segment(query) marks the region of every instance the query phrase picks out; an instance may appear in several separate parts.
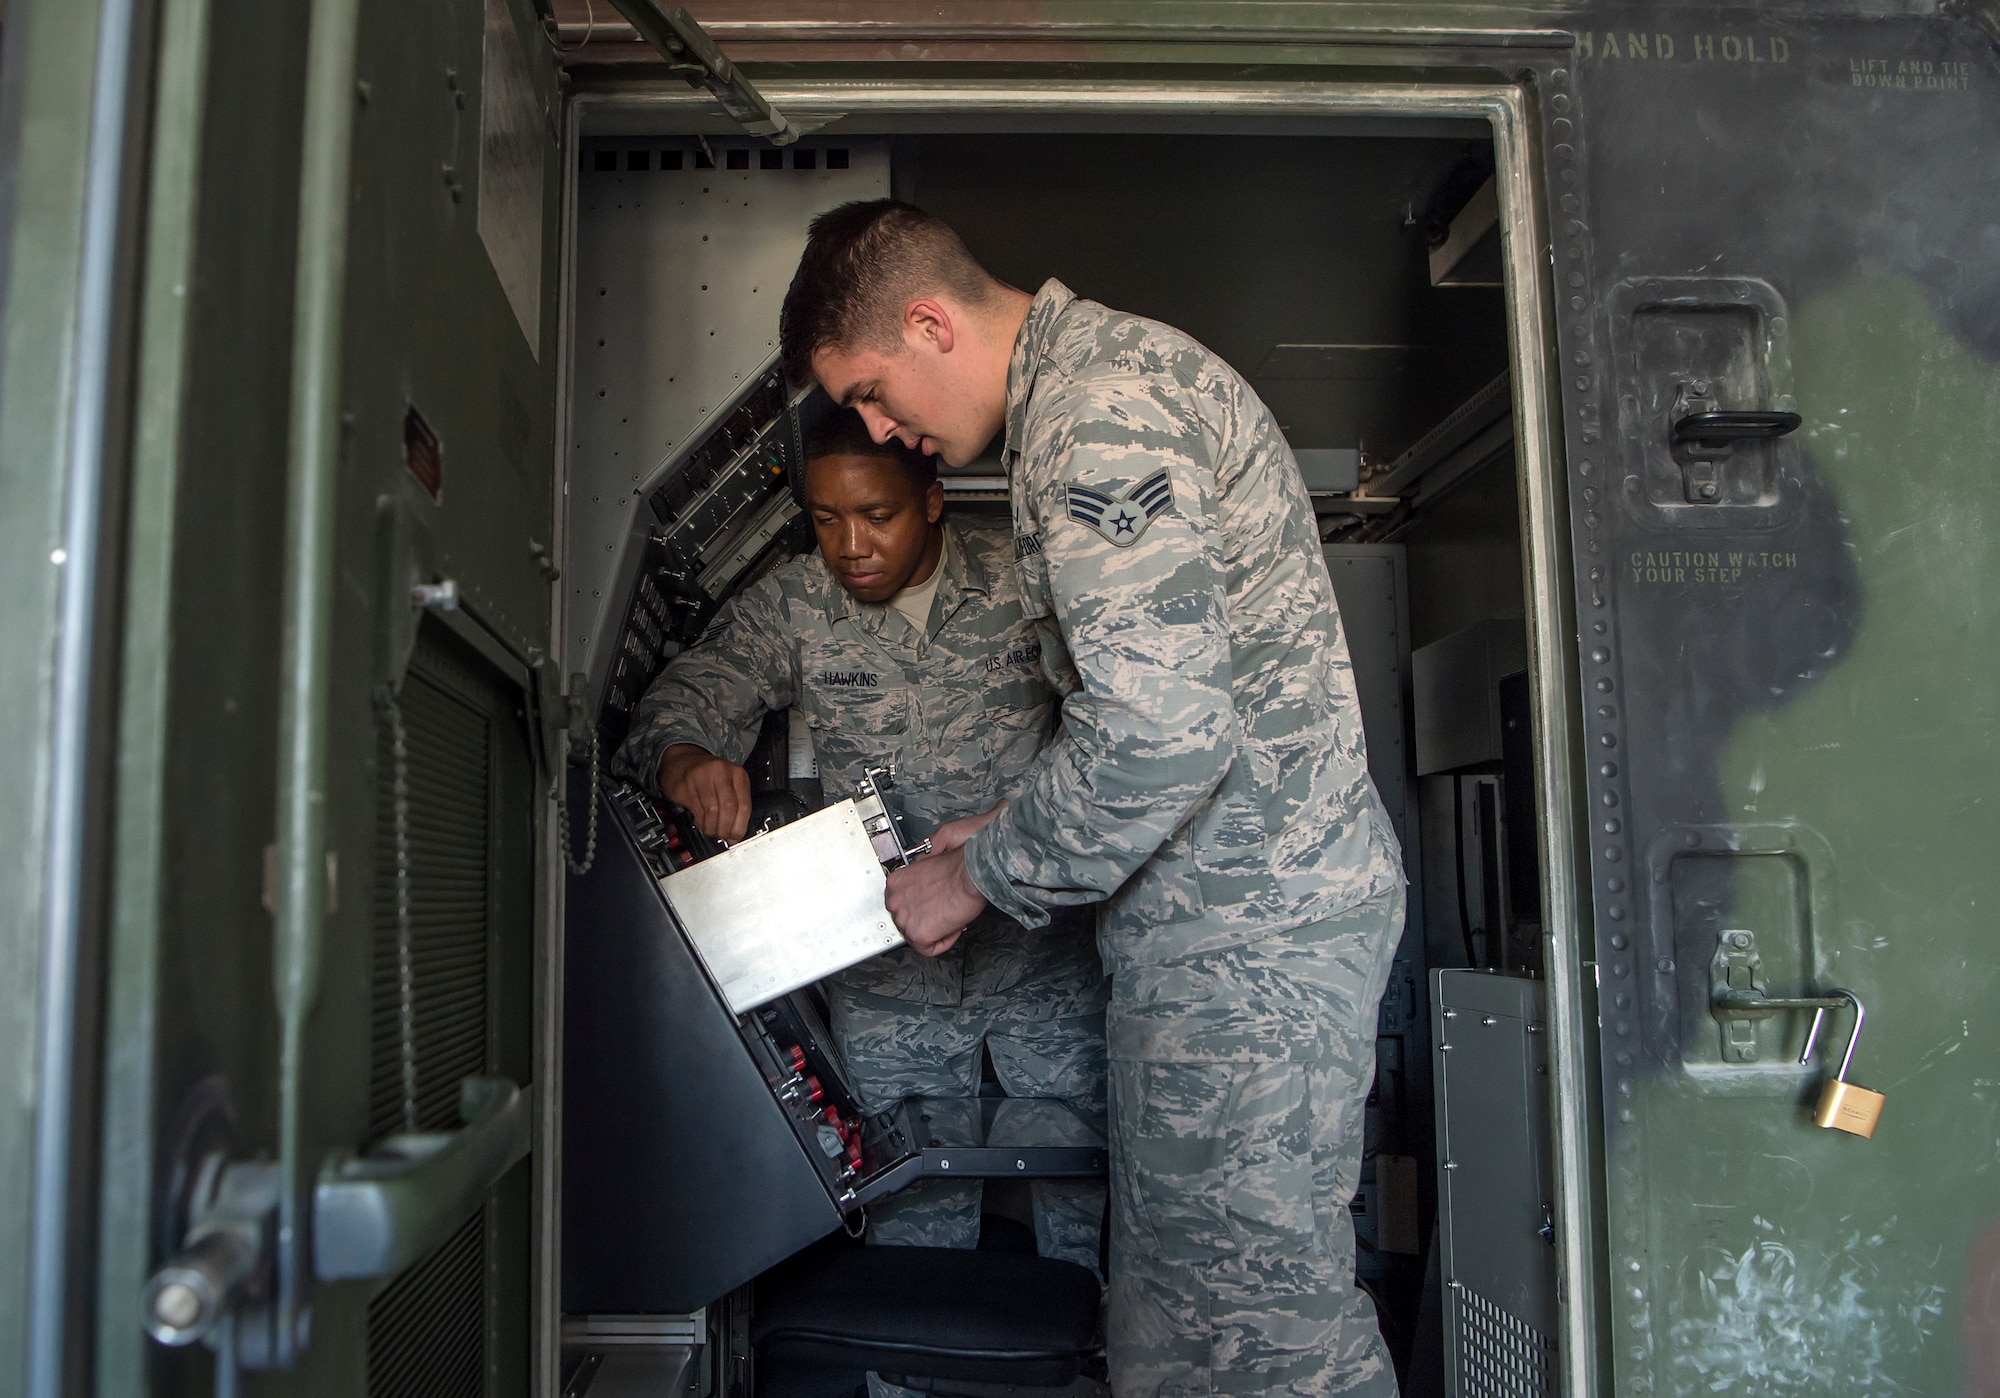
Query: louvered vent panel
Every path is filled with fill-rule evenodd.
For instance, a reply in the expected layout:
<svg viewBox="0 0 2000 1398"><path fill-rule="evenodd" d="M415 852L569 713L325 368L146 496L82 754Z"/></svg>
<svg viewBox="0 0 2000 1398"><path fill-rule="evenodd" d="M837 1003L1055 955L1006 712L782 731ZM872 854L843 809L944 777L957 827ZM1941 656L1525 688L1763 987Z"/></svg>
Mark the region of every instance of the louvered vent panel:
<svg viewBox="0 0 2000 1398"><path fill-rule="evenodd" d="M480 1398L484 1391L484 1331L485 1218L483 1209L466 1222L452 1237L383 1290L370 1302L368 1324L368 1398Z"/></svg>
<svg viewBox="0 0 2000 1398"><path fill-rule="evenodd" d="M417 1124L422 1131L452 1130L459 1126L459 1084L487 1068L488 922L491 763L489 719L466 689L479 680L453 658L427 645L420 648L399 700L406 734ZM390 724L378 725L379 767L372 1009L371 1134L376 1138L404 1129L404 1080L397 909L393 739Z"/></svg>

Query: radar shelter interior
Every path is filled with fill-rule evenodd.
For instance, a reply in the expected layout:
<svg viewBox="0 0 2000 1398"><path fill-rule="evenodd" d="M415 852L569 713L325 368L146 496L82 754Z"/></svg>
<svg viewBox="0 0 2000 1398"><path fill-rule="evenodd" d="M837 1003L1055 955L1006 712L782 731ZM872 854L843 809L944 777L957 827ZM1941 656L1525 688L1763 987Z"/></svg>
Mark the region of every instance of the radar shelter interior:
<svg viewBox="0 0 2000 1398"><path fill-rule="evenodd" d="M1542 906L1519 489L1492 140L1483 123L1437 118L1175 128L1138 119L838 119L784 148L691 118L606 109L586 126L575 171L568 279L566 673L586 676L598 764L572 759L567 839L587 872L570 875L563 947L562 1374L569 1394L853 1395L870 1369L932 1393L1104 1392L1097 1289L1036 1274L1028 1179L1101 1177L1105 1144L1014 1150L911 1104L873 1114L848 1085L813 985L734 1010L659 888L718 851L659 791L620 785L608 768L644 690L734 594L816 544L790 486L822 398L788 389L777 366L777 313L812 216L846 202L894 195L944 217L996 275L1030 292L1054 276L1083 296L1182 328L1237 367L1277 415L1310 489L1359 685L1372 776L1401 837L1410 885L1408 925L1380 1011L1361 1186L1351 1203L1357 1266L1409 1394L1549 1391L1555 1333L1541 988ZM871 1201L952 1170L985 1180L980 1244L952 1274L911 1277L856 1239ZM860 792L822 790L805 726L777 712L744 758L756 799L751 843ZM942 472L949 516L1005 521L1009 509L995 444L981 461ZM1453 1034L1492 1036L1482 1053L1446 1059Z"/></svg>

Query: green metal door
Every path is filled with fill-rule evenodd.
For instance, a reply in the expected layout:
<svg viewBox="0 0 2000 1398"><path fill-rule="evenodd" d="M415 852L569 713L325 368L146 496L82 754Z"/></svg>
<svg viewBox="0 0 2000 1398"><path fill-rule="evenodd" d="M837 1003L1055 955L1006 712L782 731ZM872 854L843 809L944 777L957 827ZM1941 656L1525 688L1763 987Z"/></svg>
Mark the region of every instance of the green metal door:
<svg viewBox="0 0 2000 1398"><path fill-rule="evenodd" d="M2000 578L1992 443L2000 426L2000 263L1994 258L1995 44L1973 25L1928 19L1783 23L1750 12L1705 18L1661 12L1578 26L1576 50L1546 87L1550 190L1577 574L1602 1083L1609 1315L1600 1335L1616 1394L1991 1393L2000 1366L1995 1305L2000 1293L2000 1038L1996 1038L1994 673ZM1813 1123L1856 1021L1843 990L1867 1007L1851 1076L1887 1096L1873 1139ZM1813 1011L1767 1003L1822 998L1833 1006L1813 1053L1802 1061Z"/></svg>
<svg viewBox="0 0 2000 1398"><path fill-rule="evenodd" d="M550 938L549 711L558 256L559 106L553 58L529 4L498 0L319 0L308 7L211 0L122 6L130 22L128 172L124 217L127 455L109 458L95 737L99 843L86 850L103 905L81 918L77 1077L66 1305L49 1310L54 1363L25 1363L29 1392L209 1393L232 1368L260 1393L463 1396L528 1392L549 1314L536 1286L544 1189L540 954ZM7 36L51 36L63 5L10 6ZM57 96L25 81L15 90L56 110Z"/></svg>

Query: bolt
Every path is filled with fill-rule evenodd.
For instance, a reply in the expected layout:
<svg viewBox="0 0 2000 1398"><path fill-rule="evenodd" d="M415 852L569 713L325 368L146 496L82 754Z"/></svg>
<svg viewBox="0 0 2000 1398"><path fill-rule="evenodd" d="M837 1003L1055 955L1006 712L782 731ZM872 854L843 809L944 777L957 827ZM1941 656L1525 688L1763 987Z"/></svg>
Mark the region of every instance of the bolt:
<svg viewBox="0 0 2000 1398"><path fill-rule="evenodd" d="M153 1315L157 1324L164 1328L183 1330L193 1325L201 1316L203 1307L202 1298L193 1287L184 1282L172 1281L161 1287L153 1299Z"/></svg>

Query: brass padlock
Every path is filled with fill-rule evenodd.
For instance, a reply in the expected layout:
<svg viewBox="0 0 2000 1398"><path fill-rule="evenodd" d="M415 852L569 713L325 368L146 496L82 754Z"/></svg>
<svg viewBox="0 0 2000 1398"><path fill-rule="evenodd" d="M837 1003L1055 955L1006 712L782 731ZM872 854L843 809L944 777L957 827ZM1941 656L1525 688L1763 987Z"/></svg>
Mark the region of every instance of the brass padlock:
<svg viewBox="0 0 2000 1398"><path fill-rule="evenodd" d="M1881 1116L1885 1094L1845 1081L1865 1018L1865 1010L1856 996L1846 990L1833 990L1832 994L1845 999L1854 1007L1855 1017L1847 1048L1838 1071L1823 1087L1812 1119L1819 1127L1837 1129L1871 1139ZM1823 1008L1816 1011L1799 1059L1800 1064L1808 1062L1826 1012Z"/></svg>

